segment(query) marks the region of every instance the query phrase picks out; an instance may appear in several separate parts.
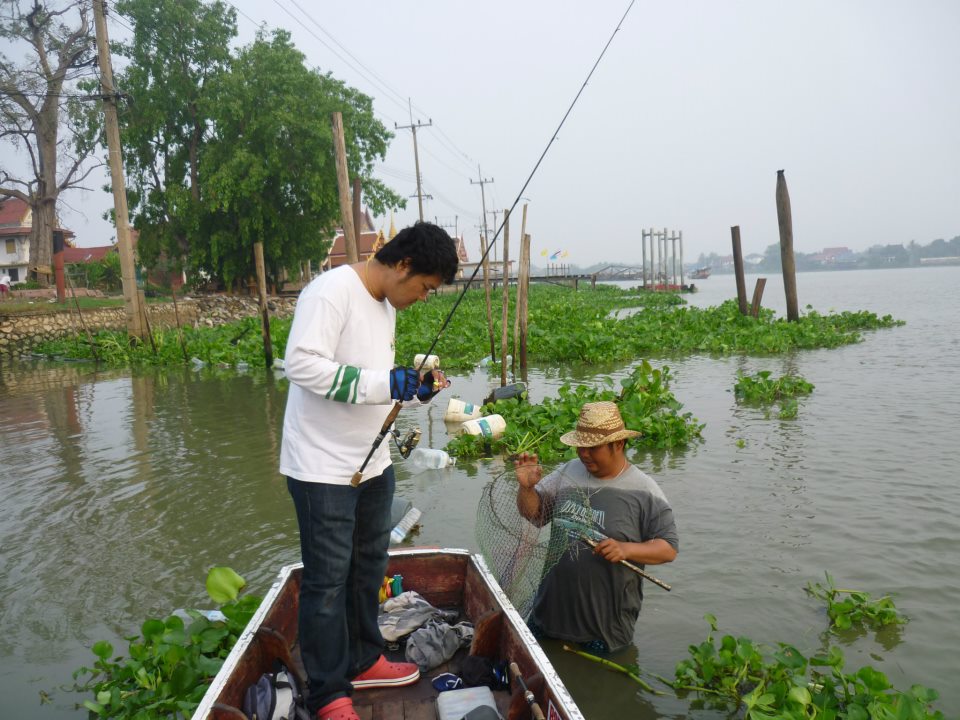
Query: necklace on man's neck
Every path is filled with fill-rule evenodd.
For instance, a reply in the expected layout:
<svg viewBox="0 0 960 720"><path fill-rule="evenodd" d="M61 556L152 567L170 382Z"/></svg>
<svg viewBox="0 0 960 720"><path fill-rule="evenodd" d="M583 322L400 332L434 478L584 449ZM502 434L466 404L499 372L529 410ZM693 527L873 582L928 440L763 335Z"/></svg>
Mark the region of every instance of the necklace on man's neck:
<svg viewBox="0 0 960 720"><path fill-rule="evenodd" d="M374 256L370 254L363 267L363 271L361 279L364 286L367 291L375 301L382 302L383 298L377 296L377 295L372 289L369 283L368 274L368 270L371 262L374 258Z"/></svg>

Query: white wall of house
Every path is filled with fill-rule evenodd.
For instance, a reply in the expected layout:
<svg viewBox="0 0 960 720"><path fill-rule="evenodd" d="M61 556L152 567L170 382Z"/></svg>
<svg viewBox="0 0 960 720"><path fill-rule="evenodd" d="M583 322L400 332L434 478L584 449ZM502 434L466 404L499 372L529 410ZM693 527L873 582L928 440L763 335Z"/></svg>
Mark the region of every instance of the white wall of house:
<svg viewBox="0 0 960 720"><path fill-rule="evenodd" d="M10 276L13 283L23 282L27 276L27 271L29 259L29 235L24 236L0 236L0 275L6 274Z"/></svg>

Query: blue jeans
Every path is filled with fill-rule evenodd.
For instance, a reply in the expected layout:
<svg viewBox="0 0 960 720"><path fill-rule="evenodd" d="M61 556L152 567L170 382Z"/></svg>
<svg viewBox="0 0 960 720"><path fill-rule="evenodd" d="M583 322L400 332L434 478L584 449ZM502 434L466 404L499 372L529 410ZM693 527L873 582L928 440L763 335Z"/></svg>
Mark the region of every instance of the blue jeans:
<svg viewBox="0 0 960 720"><path fill-rule="evenodd" d="M299 600L299 646L309 684L307 707L311 715L329 702L352 693L351 679L370 667L382 654L384 643L377 621L379 608L378 595L386 569L395 481L394 471L391 465L379 476L366 481L358 487L299 481L288 477L287 484L296 509L304 568Z"/></svg>

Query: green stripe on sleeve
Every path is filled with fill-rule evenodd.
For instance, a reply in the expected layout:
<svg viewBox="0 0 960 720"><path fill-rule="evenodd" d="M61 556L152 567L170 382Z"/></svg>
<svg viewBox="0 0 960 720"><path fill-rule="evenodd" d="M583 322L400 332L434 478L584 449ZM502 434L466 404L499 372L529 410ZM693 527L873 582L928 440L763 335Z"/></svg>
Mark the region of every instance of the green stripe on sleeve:
<svg viewBox="0 0 960 720"><path fill-rule="evenodd" d="M344 366L339 366L332 384L330 388L324 398L329 400L331 395L337 387L342 373L344 369Z"/></svg>
<svg viewBox="0 0 960 720"><path fill-rule="evenodd" d="M355 400L356 392L355 385L358 384L358 380L360 372L359 368L351 366L343 366L342 378L333 397L333 401L344 402L350 402L351 390L353 390Z"/></svg>

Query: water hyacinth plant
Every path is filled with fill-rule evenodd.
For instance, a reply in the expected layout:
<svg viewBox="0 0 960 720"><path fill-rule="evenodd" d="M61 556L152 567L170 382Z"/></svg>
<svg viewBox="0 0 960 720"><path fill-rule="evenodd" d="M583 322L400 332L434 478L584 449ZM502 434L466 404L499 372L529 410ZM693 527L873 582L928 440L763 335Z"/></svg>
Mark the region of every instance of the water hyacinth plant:
<svg viewBox="0 0 960 720"><path fill-rule="evenodd" d="M229 567L214 567L209 571L206 582L208 595L219 606L220 616L188 609L186 622L178 613L162 619L149 618L142 624L139 635L129 636L128 657L115 656L112 644L105 641L96 642L91 649L96 659L92 667L81 667L72 674L76 683L74 690L93 693L94 699L84 700L82 704L94 718L157 718L170 719L189 718L236 641L263 599L255 595L238 596L246 581Z"/></svg>
<svg viewBox="0 0 960 720"><path fill-rule="evenodd" d="M808 583L806 590L811 596L827 603L827 613L831 623L831 630L847 630L859 624L880 627L905 624L907 620L896 607L890 596L884 596L876 600L872 599L870 593L849 589L837 588L833 578L829 573L825 573L826 583Z"/></svg>
<svg viewBox="0 0 960 720"><path fill-rule="evenodd" d="M713 633L717 632L717 619L709 614L704 617L710 625L710 633L704 642L689 647L689 658L678 663L672 685L680 694L695 692L712 698L712 704L739 709L746 720L900 720L943 720L943 713L932 708L932 703L939 697L937 691L915 684L906 692L892 686L885 674L870 666L865 666L853 672L845 672L843 652L832 646L825 652L808 658L791 645L780 643L772 647L757 644L748 638L723 635L717 643Z"/></svg>
<svg viewBox="0 0 960 720"><path fill-rule="evenodd" d="M549 285L535 285L530 288L528 354L531 363L616 363L654 355L686 353L771 355L798 349L830 348L861 341L863 331L893 327L903 322L864 311L822 315L809 308L797 323L775 318L773 310L762 310L758 318L741 315L734 300L709 308L686 307L679 295L622 289L607 285L575 290ZM188 358L195 357L208 365L245 363L253 368L263 363L263 345L257 317L213 328L183 328ZM490 352L483 290L470 289L435 347L446 371L471 370ZM93 337L102 363L115 366L144 364L173 365L186 362L176 329L153 328L153 340L130 348L125 332L99 332ZM407 363L430 346L458 297L452 293L431 297L428 303L416 305L397 315L397 362ZM84 335L40 344L35 352L53 357L94 360L94 352ZM283 357L292 318L271 318L271 334L275 357ZM494 333L499 339L502 298L498 295L493 301ZM508 331L512 339L513 320L511 313Z"/></svg>
<svg viewBox="0 0 960 720"><path fill-rule="evenodd" d="M683 406L670 391L670 371L668 367L657 369L645 360L620 382L620 392L616 391L612 378L602 379L599 386L565 384L560 387L556 398L549 398L536 405L529 404L524 396L489 403L483 406L484 415L499 414L506 420L506 430L501 438L488 441L477 436L462 435L451 440L446 447L447 452L460 458L474 458L490 453L515 454L521 452L535 452L543 463L552 463L576 457L574 449L561 443L558 437L575 426L580 410L585 403L606 400L617 402L626 426L641 432L641 436L627 443L633 447L671 448L685 445L700 438L703 426L688 412L682 412Z"/></svg>

